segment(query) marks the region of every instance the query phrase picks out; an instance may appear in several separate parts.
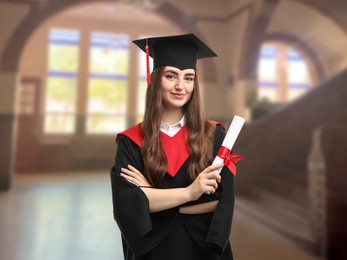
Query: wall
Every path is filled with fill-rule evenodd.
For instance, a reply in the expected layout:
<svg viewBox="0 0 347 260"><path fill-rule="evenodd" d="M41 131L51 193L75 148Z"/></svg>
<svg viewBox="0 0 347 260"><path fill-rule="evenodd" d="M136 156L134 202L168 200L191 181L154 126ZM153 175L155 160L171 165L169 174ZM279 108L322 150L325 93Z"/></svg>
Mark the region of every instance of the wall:
<svg viewBox="0 0 347 260"><path fill-rule="evenodd" d="M0 141L1 144L0 149L0 190L9 188L13 179L9 173L12 171L13 164L15 121L15 106L13 101L15 96L15 86L17 81L17 77L16 73L2 70L3 64L3 50L8 40L23 17L29 12L29 8L25 5L16 5L0 3L0 82L0 134L1 132Z"/></svg>
<svg viewBox="0 0 347 260"><path fill-rule="evenodd" d="M18 25L25 16L29 13L30 9L28 5L13 4L5 3L0 3L0 30L1 34L0 41L0 61L2 58L2 52L8 40L12 35Z"/></svg>

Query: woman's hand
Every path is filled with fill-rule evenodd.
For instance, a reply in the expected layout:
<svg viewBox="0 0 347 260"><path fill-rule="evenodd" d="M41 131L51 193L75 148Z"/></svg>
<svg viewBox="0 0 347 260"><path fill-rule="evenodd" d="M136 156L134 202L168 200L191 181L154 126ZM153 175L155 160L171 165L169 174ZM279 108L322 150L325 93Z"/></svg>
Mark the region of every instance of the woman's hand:
<svg viewBox="0 0 347 260"><path fill-rule="evenodd" d="M137 186L151 186L151 185L147 180L142 173L132 166L130 165L128 165L128 169L124 168L121 168L121 172L120 176L124 177L126 180L133 184Z"/></svg>
<svg viewBox="0 0 347 260"><path fill-rule="evenodd" d="M221 180L221 176L215 170L219 169L220 168L224 166L220 164L216 165L213 165L209 166L202 171L197 177L191 185L187 187L191 196L192 200L196 200L204 193L208 193L213 194L216 190L218 188L218 184Z"/></svg>

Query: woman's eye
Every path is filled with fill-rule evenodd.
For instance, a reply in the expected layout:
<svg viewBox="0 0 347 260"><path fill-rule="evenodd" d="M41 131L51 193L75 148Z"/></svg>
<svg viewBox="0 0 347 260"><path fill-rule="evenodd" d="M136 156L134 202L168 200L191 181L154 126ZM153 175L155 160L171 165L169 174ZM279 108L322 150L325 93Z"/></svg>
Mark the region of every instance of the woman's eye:
<svg viewBox="0 0 347 260"><path fill-rule="evenodd" d="M194 80L194 78L192 77L188 77L184 79L188 82L193 82Z"/></svg>
<svg viewBox="0 0 347 260"><path fill-rule="evenodd" d="M164 77L166 77L166 79L171 80L175 79L174 75L168 74Z"/></svg>

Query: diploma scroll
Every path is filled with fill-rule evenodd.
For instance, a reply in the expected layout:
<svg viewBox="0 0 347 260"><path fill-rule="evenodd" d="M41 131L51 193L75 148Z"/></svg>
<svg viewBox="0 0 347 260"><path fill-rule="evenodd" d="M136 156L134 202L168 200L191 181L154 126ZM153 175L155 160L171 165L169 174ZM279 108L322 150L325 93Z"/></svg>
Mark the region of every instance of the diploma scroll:
<svg viewBox="0 0 347 260"><path fill-rule="evenodd" d="M234 117L229 127L225 137L221 146L224 150L229 151L228 153L231 151L236 140L245 122L245 119L239 116L234 116ZM225 165L225 159L217 155L212 163L212 165L219 164ZM220 169L215 171L217 171L220 175L220 173L222 169L221 167Z"/></svg>

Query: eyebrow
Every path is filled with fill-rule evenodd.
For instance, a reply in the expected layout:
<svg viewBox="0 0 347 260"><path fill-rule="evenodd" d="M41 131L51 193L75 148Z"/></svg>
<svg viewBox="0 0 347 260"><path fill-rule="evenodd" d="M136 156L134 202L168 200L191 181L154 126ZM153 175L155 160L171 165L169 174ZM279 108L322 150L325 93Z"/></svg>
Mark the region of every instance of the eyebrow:
<svg viewBox="0 0 347 260"><path fill-rule="evenodd" d="M162 73L171 73L176 75L180 74L179 73L173 70L166 70ZM184 74L184 76L194 76L195 78L195 73L188 73Z"/></svg>

